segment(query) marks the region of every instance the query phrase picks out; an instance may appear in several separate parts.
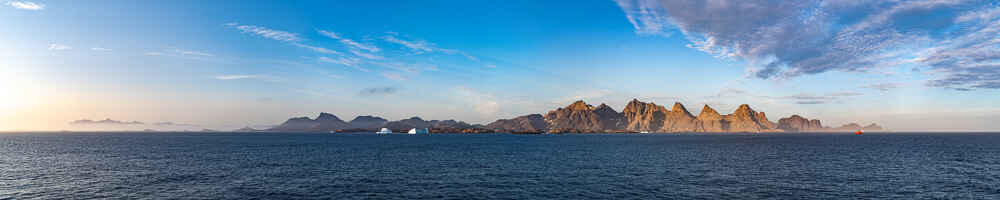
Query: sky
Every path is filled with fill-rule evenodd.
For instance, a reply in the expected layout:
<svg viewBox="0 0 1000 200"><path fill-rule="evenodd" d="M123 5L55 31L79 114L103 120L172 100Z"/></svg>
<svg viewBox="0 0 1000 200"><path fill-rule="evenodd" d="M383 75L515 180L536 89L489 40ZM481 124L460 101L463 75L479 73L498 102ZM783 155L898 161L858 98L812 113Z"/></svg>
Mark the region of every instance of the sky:
<svg viewBox="0 0 1000 200"><path fill-rule="evenodd" d="M228 130L242 127L265 128L299 116L315 117L320 112L332 113L346 121L365 114L396 120L417 116L426 119L452 119L485 124L498 119L545 112L580 99L594 105L605 103L620 111L630 99L669 105L680 101L695 115L706 104L725 114L744 104L767 114L771 121L794 114L820 119L829 127L854 122L875 123L896 131L1000 131L1000 62L1000 2L972 0L853 1L847 0L790 1L748 0L666 1L645 0L523 1L251 1L51 1L5 1L0 9L0 114L0 130Z"/></svg>

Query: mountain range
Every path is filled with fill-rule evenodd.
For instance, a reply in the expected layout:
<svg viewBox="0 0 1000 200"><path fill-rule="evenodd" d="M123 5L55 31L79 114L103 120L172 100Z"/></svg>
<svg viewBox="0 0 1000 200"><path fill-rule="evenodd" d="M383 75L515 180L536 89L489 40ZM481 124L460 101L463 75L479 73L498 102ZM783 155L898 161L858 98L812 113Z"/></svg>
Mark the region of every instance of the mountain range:
<svg viewBox="0 0 1000 200"><path fill-rule="evenodd" d="M779 119L777 123L770 121L764 112L758 112L746 104L741 105L732 113L723 115L706 104L697 116L693 115L678 101L669 109L651 102L647 103L633 98L620 113L604 103L597 106L590 105L582 101L577 101L567 106L550 111L545 114L531 114L508 119L501 119L486 125L472 124L454 120L426 120L416 117L395 121L391 121L375 116L359 116L348 123L329 113L322 113L316 118L301 117L291 118L282 124L265 131L287 132L373 132L380 128L388 128L396 132L402 132L414 128L427 128L433 133L489 133L493 132L514 133L626 133L649 132L654 133L716 132L851 132L859 130L878 131L884 129L874 123L866 126L853 123L834 128L824 127L818 119L810 119L797 115Z"/></svg>

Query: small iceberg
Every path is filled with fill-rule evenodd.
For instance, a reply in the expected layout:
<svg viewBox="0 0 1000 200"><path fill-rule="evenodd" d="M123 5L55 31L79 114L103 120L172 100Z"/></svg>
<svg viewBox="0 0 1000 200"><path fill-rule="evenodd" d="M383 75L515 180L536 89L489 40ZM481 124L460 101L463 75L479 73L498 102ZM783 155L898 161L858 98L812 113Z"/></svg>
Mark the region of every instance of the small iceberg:
<svg viewBox="0 0 1000 200"><path fill-rule="evenodd" d="M408 134L428 134L429 132L427 128L417 129L418 128L414 128L410 130L409 129Z"/></svg>
<svg viewBox="0 0 1000 200"><path fill-rule="evenodd" d="M375 133L378 134L389 134L393 133L390 129L386 128L382 128L377 132Z"/></svg>

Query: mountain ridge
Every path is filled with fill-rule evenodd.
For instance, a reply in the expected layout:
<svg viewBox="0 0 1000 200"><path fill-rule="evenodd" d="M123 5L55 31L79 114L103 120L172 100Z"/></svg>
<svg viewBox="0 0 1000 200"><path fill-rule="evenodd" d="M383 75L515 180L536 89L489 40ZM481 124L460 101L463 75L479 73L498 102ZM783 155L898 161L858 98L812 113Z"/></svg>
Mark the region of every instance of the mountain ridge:
<svg viewBox="0 0 1000 200"><path fill-rule="evenodd" d="M851 132L859 130L870 131L885 130L875 123L865 126L854 123L849 123L836 128L824 127L818 119L809 119L796 114L780 119L776 122L770 121L764 111L754 110L749 104L741 104L731 113L723 115L706 103L697 116L691 114L682 103L676 101L670 109L652 102L644 102L632 98L620 112L603 103L594 106L581 100L576 101L564 107L559 107L544 114L528 114L509 119L499 119L486 125L472 124L454 120L425 120L417 116L395 121L390 121L380 117L367 115L357 116L349 122L345 122L333 114L322 112L314 119L306 117L294 117L281 124L265 131L292 132L373 132L380 128L388 128L396 132L400 132L415 128L427 128L433 133L485 133L492 132L515 133L632 133L647 132L670 133L715 133L730 132L747 133L770 132Z"/></svg>

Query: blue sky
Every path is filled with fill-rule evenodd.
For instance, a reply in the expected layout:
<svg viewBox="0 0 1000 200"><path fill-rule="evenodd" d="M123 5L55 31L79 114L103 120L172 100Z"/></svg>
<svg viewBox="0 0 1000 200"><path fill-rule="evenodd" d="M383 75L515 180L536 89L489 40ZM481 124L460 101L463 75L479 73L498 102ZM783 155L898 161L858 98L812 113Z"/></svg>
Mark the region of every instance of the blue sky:
<svg viewBox="0 0 1000 200"><path fill-rule="evenodd" d="M377 115L393 120L417 116L427 119L457 119L479 124L531 113L543 113L581 98L592 104L606 103L619 110L632 98L669 105L680 101L696 114L705 103L725 113L744 103L768 114L772 121L796 113L834 126L850 122L877 123L896 130L997 130L1000 77L1000 36L1000 7L991 1L655 1L637 0L601 1L256 1L6 1L0 9L0 53L4 95L0 104L0 130L181 129L260 127L277 124L287 118L329 112L347 120L359 115ZM67 123L79 119L107 119L145 122L145 126L84 127ZM166 121L176 125L152 125Z"/></svg>

